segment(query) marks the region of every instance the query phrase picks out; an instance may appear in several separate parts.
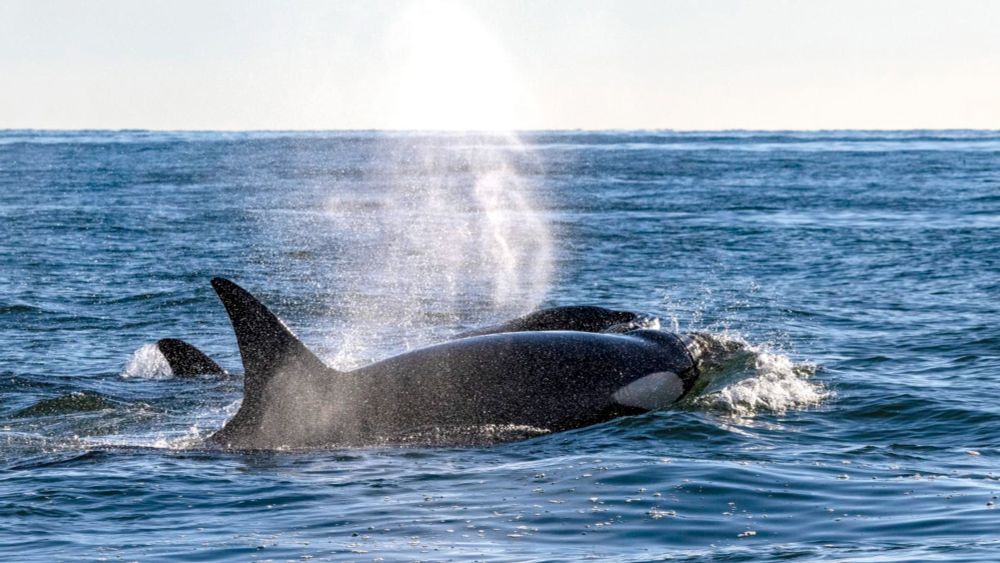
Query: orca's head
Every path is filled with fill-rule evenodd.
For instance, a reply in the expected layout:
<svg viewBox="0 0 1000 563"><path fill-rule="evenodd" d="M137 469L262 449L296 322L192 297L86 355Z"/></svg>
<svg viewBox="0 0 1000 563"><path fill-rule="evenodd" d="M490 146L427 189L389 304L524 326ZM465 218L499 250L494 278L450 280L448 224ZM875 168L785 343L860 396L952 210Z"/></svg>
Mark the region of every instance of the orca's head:
<svg viewBox="0 0 1000 563"><path fill-rule="evenodd" d="M690 392L700 376L699 364L702 353L702 347L697 334L678 334L671 332L656 330L636 330L627 334L654 343L663 350L665 360L658 370L647 374L632 381L615 391L611 399L618 405L650 411L664 408L678 401Z"/></svg>

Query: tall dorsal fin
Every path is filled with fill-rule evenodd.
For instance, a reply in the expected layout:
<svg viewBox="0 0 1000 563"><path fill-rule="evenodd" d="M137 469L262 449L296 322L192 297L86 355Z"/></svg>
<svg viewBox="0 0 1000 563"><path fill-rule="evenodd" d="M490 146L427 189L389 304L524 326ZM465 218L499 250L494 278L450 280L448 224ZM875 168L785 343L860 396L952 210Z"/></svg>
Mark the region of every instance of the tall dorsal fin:
<svg viewBox="0 0 1000 563"><path fill-rule="evenodd" d="M226 309L235 332L245 371L244 388L244 405L254 408L265 389L267 381L282 370L290 373L323 370L333 371L302 344L283 322L247 291L231 281L218 277L211 280L212 285Z"/></svg>
<svg viewBox="0 0 1000 563"><path fill-rule="evenodd" d="M182 340L170 338L157 341L157 347L168 363L174 376L181 377L186 377L203 374L226 375L226 371L210 358L194 346Z"/></svg>

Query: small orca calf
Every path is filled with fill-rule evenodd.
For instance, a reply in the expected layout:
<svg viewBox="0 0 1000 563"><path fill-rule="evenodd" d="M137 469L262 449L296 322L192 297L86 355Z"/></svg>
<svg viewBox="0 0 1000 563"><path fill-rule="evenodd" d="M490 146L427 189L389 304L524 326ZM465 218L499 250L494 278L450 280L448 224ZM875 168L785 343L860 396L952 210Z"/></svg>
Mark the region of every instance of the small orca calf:
<svg viewBox="0 0 1000 563"><path fill-rule="evenodd" d="M271 449L379 445L401 442L414 435L448 435L441 430L509 427L527 427L544 431L559 431L590 425L621 416L664 408L682 398L696 383L701 348L697 337L643 328L628 330L631 326L648 326L650 317L595 307L566 307L542 311L453 340L395 356L346 373L328 367L302 344L283 322L247 291L223 277L211 281L232 322L244 366L244 398L237 414L207 440L211 444L230 449ZM218 372L223 371L196 348L170 338L157 344L173 367Z"/></svg>

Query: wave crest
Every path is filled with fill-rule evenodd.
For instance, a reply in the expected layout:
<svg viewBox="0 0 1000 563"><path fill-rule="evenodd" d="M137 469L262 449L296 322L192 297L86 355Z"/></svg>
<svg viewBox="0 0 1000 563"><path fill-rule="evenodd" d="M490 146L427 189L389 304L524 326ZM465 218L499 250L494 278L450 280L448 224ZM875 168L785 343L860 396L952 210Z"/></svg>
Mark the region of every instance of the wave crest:
<svg viewBox="0 0 1000 563"><path fill-rule="evenodd" d="M702 374L701 383L690 401L696 407L736 417L751 417L760 413L782 414L790 410L797 410L820 404L832 394L823 384L812 379L817 367L809 362L795 363L786 355L769 349L765 346L750 344L740 337L728 334L714 335L701 333L697 336L705 349L701 364Z"/></svg>

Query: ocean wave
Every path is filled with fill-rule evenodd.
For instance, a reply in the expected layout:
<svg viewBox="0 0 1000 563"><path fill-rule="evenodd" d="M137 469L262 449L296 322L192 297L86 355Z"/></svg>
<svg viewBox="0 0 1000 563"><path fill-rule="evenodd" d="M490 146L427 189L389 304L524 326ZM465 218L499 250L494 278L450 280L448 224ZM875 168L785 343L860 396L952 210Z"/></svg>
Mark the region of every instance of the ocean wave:
<svg viewBox="0 0 1000 563"><path fill-rule="evenodd" d="M788 355L768 349L766 345L753 345L739 336L731 334L700 334L698 339L705 345L701 366L703 374L701 381L688 402L695 407L737 417L752 417L760 413L780 414L818 405L832 394L823 384L812 379L817 369L816 365L806 362L795 363Z"/></svg>

